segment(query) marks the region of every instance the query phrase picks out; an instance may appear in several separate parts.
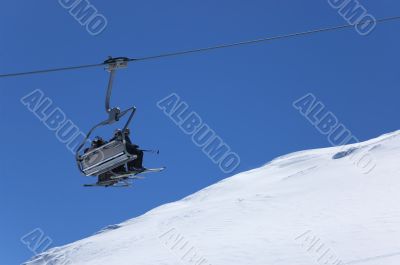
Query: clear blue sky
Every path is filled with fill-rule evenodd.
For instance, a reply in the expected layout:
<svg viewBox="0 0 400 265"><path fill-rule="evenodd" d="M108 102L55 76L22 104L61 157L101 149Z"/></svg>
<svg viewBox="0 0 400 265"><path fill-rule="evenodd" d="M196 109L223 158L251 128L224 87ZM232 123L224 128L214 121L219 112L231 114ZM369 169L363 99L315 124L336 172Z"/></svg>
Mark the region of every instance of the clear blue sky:
<svg viewBox="0 0 400 265"><path fill-rule="evenodd" d="M156 106L157 101L175 91L240 155L242 162L238 171L248 170L262 165L277 156L299 150L329 146L329 142L292 107L292 102L307 93L314 93L359 139L364 140L399 129L398 121L400 76L398 70L400 39L400 22L380 25L371 35L362 38L352 29L302 38L169 59L133 64L118 73L113 102L123 107L135 105L139 108L132 127L135 141L143 147L160 148L161 154L157 157L149 155L144 159L147 166L167 165L169 170L138 182L133 189L84 189L82 185L96 180L80 176L72 155L41 122L20 103L20 98L35 89L40 89L83 130L88 130L92 125L105 117L103 105L107 74L100 68L0 80L1 139L3 148L0 154L1 171L0 200L0 259L2 264L18 264L33 255L20 241L20 237L38 226L54 241L54 246L68 243L88 236L105 226L133 218L159 205L179 199L229 176L223 173ZM108 55L133 57L236 41L346 23L325 1L239 1L235 0L211 1L91 1L108 20L108 26L102 34L92 37L56 1L27 1L15 0L2 3L0 10L0 73L58 66L102 62ZM399 15L400 2L391 0L362 1L369 12L378 17ZM113 132L111 128L102 131L106 137Z"/></svg>

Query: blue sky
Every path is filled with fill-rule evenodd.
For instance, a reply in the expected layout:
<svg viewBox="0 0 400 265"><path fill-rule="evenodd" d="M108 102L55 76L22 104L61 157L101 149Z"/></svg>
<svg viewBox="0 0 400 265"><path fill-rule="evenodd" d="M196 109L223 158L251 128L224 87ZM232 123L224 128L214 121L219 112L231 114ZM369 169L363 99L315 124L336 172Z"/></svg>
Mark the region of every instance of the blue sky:
<svg viewBox="0 0 400 265"><path fill-rule="evenodd" d="M2 264L18 264L34 255L20 241L20 237L36 228L41 228L53 241L54 246L65 244L90 235L105 226L133 218L159 205L179 199L229 176L221 171L155 104L172 93L178 94L242 159L238 172L260 166L277 156L295 151L330 146L326 136L322 135L292 107L292 102L308 93L313 93L361 141L399 129L398 116L400 107L398 103L400 78L398 69L400 38L398 34L400 22L379 25L372 34L363 38L353 29L258 45L228 49L202 54L130 64L128 69L118 72L112 103L124 107L135 105L139 108L132 127L134 141L143 147L160 149L160 156L146 155L145 166L166 165L169 169L162 173L150 175L144 180L138 181L133 189L84 189L82 185L96 180L81 176L76 167L73 156L67 149L19 100L34 89L41 89L81 130L86 131L97 122L105 118L103 107L107 75L101 68L4 79L0 79L0 108L2 119L1 186L0 249ZM25 1L15 0L2 3L0 10L0 73L15 72L49 67L102 62L108 55L138 57L178 50L194 48L346 23L326 1L177 1L90 1L108 19L108 27L99 36L92 36L56 1ZM361 2L375 17L396 16L400 3L392 0ZM116 126L99 131L106 139Z"/></svg>

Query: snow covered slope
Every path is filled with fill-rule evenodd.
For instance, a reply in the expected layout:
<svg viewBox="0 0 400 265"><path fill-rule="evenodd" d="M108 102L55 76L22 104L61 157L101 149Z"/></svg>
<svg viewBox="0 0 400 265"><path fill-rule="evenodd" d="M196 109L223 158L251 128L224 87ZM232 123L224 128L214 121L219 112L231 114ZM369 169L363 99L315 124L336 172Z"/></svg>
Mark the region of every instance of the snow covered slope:
<svg viewBox="0 0 400 265"><path fill-rule="evenodd" d="M52 249L30 260L29 265L55 264L92 265L175 265L179 264L216 265L291 265L330 264L400 265L400 131L360 144L299 152L278 158L260 168L231 177L179 201L159 207L142 216L108 228L93 236L62 247ZM367 175L362 165L366 164L365 153L375 165Z"/></svg>

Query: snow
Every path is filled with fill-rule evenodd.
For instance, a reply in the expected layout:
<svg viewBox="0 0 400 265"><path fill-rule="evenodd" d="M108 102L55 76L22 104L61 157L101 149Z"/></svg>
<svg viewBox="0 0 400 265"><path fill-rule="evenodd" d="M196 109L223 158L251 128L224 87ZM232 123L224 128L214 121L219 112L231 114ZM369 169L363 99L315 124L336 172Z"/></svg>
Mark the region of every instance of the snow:
<svg viewBox="0 0 400 265"><path fill-rule="evenodd" d="M25 264L33 265L52 264L96 265L101 264L133 265L174 265L178 264L217 265L294 265L329 264L396 265L400 264L400 134L399 131L363 143L346 146L304 151L280 157L259 168L233 176L179 201L161 206L143 215L120 224L111 226L92 236L68 245L52 249L33 258ZM357 154L369 154L374 159L375 167L368 173L363 172L354 160Z"/></svg>

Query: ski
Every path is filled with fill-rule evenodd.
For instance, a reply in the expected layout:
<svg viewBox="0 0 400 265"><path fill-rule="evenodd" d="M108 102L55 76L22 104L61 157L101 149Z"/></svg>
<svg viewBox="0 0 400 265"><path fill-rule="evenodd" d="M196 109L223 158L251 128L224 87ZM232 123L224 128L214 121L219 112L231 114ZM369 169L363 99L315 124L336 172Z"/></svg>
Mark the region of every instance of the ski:
<svg viewBox="0 0 400 265"><path fill-rule="evenodd" d="M167 168L165 167L162 167L158 168L148 168L147 170L147 168L143 171L136 174L136 175L148 173L155 173L164 171Z"/></svg>
<svg viewBox="0 0 400 265"><path fill-rule="evenodd" d="M111 176L109 180L104 180L106 181L99 182L92 184L85 184L82 186L87 187L128 187L131 185L130 184L127 180L143 179L144 177L139 175L141 174L161 172L167 168L165 167L161 167L159 168L155 168L145 169L142 171L137 171L127 172L127 173L115 176ZM125 184L119 185L122 181Z"/></svg>
<svg viewBox="0 0 400 265"><path fill-rule="evenodd" d="M114 180L127 179L125 178L132 179L138 179L142 178L138 175L142 174L149 173L155 173L160 172L166 169L166 167L162 167L158 168L151 168L147 169L147 168L142 171L132 171L121 174L122 175L113 176L109 179Z"/></svg>
<svg viewBox="0 0 400 265"><path fill-rule="evenodd" d="M110 184L112 183L106 184L108 183L96 183L94 184L84 184L83 187L102 187L109 188L107 187L117 188L130 187L131 185L127 183L122 185L115 185L119 183Z"/></svg>

